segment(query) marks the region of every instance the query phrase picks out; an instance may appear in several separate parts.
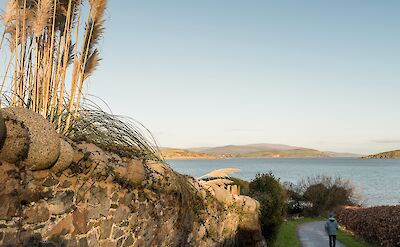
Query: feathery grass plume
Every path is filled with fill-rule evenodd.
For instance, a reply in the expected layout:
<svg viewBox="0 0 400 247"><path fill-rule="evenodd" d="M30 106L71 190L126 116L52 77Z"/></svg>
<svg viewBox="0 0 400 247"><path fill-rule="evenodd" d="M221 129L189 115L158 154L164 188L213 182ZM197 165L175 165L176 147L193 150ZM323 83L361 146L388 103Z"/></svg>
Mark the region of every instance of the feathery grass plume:
<svg viewBox="0 0 400 247"><path fill-rule="evenodd" d="M10 25L10 23L16 19L18 9L18 5L17 0L11 0L7 2L5 11L4 12L1 17L3 23L6 28Z"/></svg>
<svg viewBox="0 0 400 247"><path fill-rule="evenodd" d="M1 40L7 40L9 48L7 54L10 59L5 66L5 73L12 76L4 80L4 88L12 90L12 101L11 106L19 106L28 108L42 115L55 125L60 133L65 133L78 114L83 86L88 78L92 75L100 60L100 54L97 45L104 32L104 16L107 0L8 0L5 12L1 16L1 20L4 30ZM67 114L67 124L61 124L61 114ZM87 22L81 21L81 15L88 16ZM89 2L90 9L81 7ZM70 96L65 103L65 94ZM72 85L68 90L65 85ZM86 29L82 29L83 25L86 25Z"/></svg>
<svg viewBox="0 0 400 247"><path fill-rule="evenodd" d="M238 168L221 168L223 169L218 169L204 175L198 178L199 179L201 179L205 177L228 177L233 173L239 172L241 170Z"/></svg>
<svg viewBox="0 0 400 247"><path fill-rule="evenodd" d="M84 70L84 80L91 76L91 75L94 71L98 65L101 59L99 57L99 53L97 49L89 56L89 57Z"/></svg>
<svg viewBox="0 0 400 247"><path fill-rule="evenodd" d="M52 15L53 5L53 0L38 0L37 5L35 9L35 19L33 23L33 31L37 37L41 36L51 24L50 20Z"/></svg>

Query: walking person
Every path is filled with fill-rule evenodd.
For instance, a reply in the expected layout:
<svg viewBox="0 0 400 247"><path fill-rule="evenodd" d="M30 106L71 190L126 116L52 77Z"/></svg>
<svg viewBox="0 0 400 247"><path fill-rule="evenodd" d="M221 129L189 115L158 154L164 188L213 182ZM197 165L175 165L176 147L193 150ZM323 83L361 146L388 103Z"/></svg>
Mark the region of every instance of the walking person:
<svg viewBox="0 0 400 247"><path fill-rule="evenodd" d="M327 233L329 236L329 246L332 247L336 247L336 236L338 228L338 224L332 212L331 214L330 212L329 217L325 224L325 229Z"/></svg>

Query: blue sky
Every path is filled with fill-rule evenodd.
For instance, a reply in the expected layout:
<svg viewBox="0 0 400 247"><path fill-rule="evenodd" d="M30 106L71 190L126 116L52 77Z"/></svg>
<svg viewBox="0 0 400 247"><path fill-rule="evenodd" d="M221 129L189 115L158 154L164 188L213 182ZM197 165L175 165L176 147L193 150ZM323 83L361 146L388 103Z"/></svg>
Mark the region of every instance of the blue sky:
<svg viewBox="0 0 400 247"><path fill-rule="evenodd" d="M400 1L341 0L337 1L285 1L245 1L229 0L176 1L155 0L151 1L110 1L107 13L107 28L104 39L100 45L103 60L99 68L89 82L90 92L106 101L115 113L130 116L145 124L157 138L161 146L185 147L256 143L260 142L289 144L326 150L368 153L400 148L400 14Z"/></svg>

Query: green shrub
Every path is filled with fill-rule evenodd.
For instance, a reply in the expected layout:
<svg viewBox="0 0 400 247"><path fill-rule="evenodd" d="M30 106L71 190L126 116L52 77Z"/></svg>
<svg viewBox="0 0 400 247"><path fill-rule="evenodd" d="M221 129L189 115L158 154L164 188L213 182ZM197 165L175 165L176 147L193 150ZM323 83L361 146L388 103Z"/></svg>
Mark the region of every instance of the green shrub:
<svg viewBox="0 0 400 247"><path fill-rule="evenodd" d="M274 177L272 173L266 174L257 174L254 180L251 181L249 185L249 195L260 202L261 224L263 234L269 242L273 241L276 235L278 229L284 218L286 210L286 206L287 196L285 188L281 184L279 179Z"/></svg>
<svg viewBox="0 0 400 247"><path fill-rule="evenodd" d="M290 184L286 184L286 189L287 187L289 197L288 204L288 214L301 214L307 216L325 216L329 212L340 206L347 205L357 205L358 201L355 195L355 189L350 182L341 178L334 178L326 176L318 176L316 177L310 177L301 181L298 185Z"/></svg>
<svg viewBox="0 0 400 247"><path fill-rule="evenodd" d="M299 189L299 187L292 183L287 182L284 184L287 190L287 195L288 199L287 204L287 214L290 215L302 215L306 206L306 203L303 194Z"/></svg>

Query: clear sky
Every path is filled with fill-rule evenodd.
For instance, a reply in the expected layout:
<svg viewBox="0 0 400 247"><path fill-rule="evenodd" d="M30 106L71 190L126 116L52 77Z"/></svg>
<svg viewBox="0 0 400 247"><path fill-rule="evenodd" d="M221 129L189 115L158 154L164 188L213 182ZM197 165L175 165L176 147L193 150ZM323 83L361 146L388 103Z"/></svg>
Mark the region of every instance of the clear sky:
<svg viewBox="0 0 400 247"><path fill-rule="evenodd" d="M103 60L98 70L90 80L89 92L106 100L115 113L131 116L146 125L157 138L161 146L186 147L257 143L261 142L290 144L326 150L368 153L400 148L400 1L342 0L335 1L307 0L302 1L294 0L259 1L217 0L187 1L183 0L121 1L110 0L107 15L107 28L105 37L100 46ZM5 1L0 0L3 7Z"/></svg>

